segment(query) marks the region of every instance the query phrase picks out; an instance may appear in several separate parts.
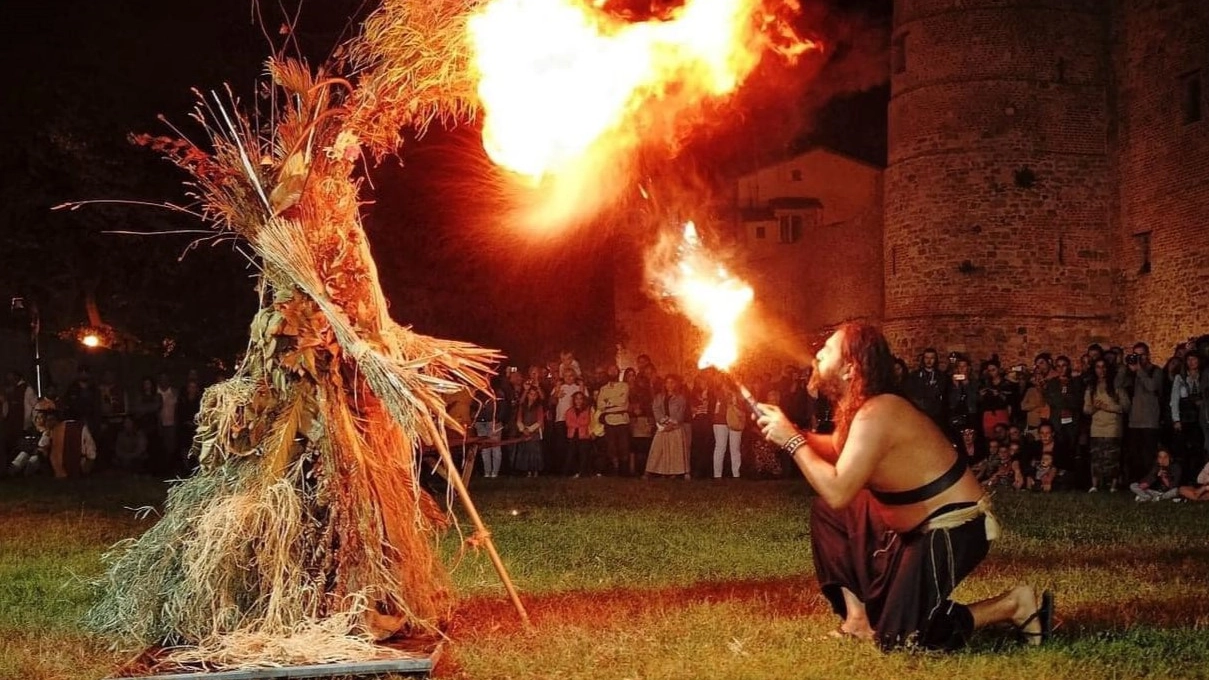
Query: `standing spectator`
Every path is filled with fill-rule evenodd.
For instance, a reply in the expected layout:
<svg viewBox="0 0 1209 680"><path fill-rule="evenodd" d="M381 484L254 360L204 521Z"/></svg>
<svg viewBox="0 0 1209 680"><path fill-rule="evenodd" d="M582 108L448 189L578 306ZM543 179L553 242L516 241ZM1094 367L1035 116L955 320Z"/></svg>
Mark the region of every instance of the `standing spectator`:
<svg viewBox="0 0 1209 680"><path fill-rule="evenodd" d="M553 447L547 450L551 455L551 459L546 461L548 471L555 471L566 464L569 453L568 430L566 419L566 413L571 407L574 394L585 390L577 373L572 368L568 367L561 372L562 382L553 389L550 397L553 407L554 418L553 425Z"/></svg>
<svg viewBox="0 0 1209 680"><path fill-rule="evenodd" d="M947 431L952 441L956 441L967 427L972 427L979 409L979 384L975 376L971 374L971 369L968 359L958 356L955 361L947 396L947 408L949 415L949 427Z"/></svg>
<svg viewBox="0 0 1209 680"><path fill-rule="evenodd" d="M524 440L518 444L515 462L515 471L529 477L536 477L543 466L541 442L545 420L545 412L541 389L534 384L527 388L516 414L516 430Z"/></svg>
<svg viewBox="0 0 1209 680"><path fill-rule="evenodd" d="M96 385L92 378L89 366L81 364L77 370L77 377L68 388L64 400L66 418L84 422L92 433L99 433L100 429L101 399Z"/></svg>
<svg viewBox="0 0 1209 680"><path fill-rule="evenodd" d="M731 471L734 478L740 478L742 442L742 436L747 424L749 412L745 403L741 401L738 391L732 388L726 391L725 408L725 435L720 434L715 426L715 440L726 438L731 464ZM715 454L715 477L722 477L725 468L724 461L725 450L720 452L716 443Z"/></svg>
<svg viewBox="0 0 1209 680"><path fill-rule="evenodd" d="M1204 462L1205 454L1203 449L1204 439L1200 423L1204 395L1202 391L1204 380L1201 369L1201 357L1194 352L1187 352L1184 358L1184 368L1174 379L1169 405L1174 430L1173 445L1176 460L1186 469L1198 471Z"/></svg>
<svg viewBox="0 0 1209 680"><path fill-rule="evenodd" d="M1022 397L1020 407L1025 415L1025 424L1024 435L1034 439L1042 422L1048 421L1051 413L1044 394L1045 374L1042 370L1035 368L1029 377L1027 386Z"/></svg>
<svg viewBox="0 0 1209 680"><path fill-rule="evenodd" d="M6 456L11 457L15 455L26 432L30 431L34 428L33 418L38 397L35 391L18 372L8 372L6 383L6 400L7 407L4 448Z"/></svg>
<svg viewBox="0 0 1209 680"><path fill-rule="evenodd" d="M656 379L658 375L656 366L653 363L649 356L645 354L641 354L636 359L637 372L639 376L645 377L653 387L656 383Z"/></svg>
<svg viewBox="0 0 1209 680"><path fill-rule="evenodd" d="M1162 370L1162 386L1159 397L1160 403L1160 443L1170 451L1179 454L1174 446L1175 432L1174 423L1169 405L1172 399L1172 390L1176 379L1182 371L1184 365L1182 356L1177 349L1177 354L1168 359Z"/></svg>
<svg viewBox="0 0 1209 680"><path fill-rule="evenodd" d="M148 442L148 457L149 461L148 470L151 474L162 475L168 473L167 458L162 452L162 448L159 438L159 414L161 410L161 397L156 389L155 382L151 377L144 377L140 382L139 390L133 398L129 400L130 406L130 412L139 428L144 434Z"/></svg>
<svg viewBox="0 0 1209 680"><path fill-rule="evenodd" d="M946 414L946 403L947 377L937 366L937 351L933 348L927 348L921 356L919 368L908 376L905 385L907 396L914 405L926 414L943 430L947 431Z"/></svg>
<svg viewBox="0 0 1209 680"><path fill-rule="evenodd" d="M652 474L682 476L686 479L690 479L688 428L688 401L683 392L682 384L678 376L670 375L665 378L663 393L655 397L653 410L657 428L648 458L644 476L648 477Z"/></svg>
<svg viewBox="0 0 1209 680"><path fill-rule="evenodd" d="M507 439L516 439L521 435L516 427L516 415L518 411L526 390L524 385L525 377L519 370L514 367L509 370L507 379L504 385L504 396L496 416L503 426L503 437ZM514 470L517 444L513 443L507 446L504 450L507 466L506 472L510 473Z"/></svg>
<svg viewBox="0 0 1209 680"><path fill-rule="evenodd" d="M157 380L157 389L160 399L160 408L158 416L159 436L162 455L166 456L171 470L175 469L178 447L178 428L177 411L179 396L177 390L171 386L170 379L166 373L160 373Z"/></svg>
<svg viewBox="0 0 1209 680"><path fill-rule="evenodd" d="M901 358L895 356L894 365L894 373L895 383L900 392L905 393L906 382L910 374L910 370L906 362Z"/></svg>
<svg viewBox="0 0 1209 680"><path fill-rule="evenodd" d="M99 429L97 433L98 439L98 460L100 464L109 460L113 452L116 439L128 410L126 402L126 396L118 382L115 372L111 370L106 370L97 384L97 389L99 401Z"/></svg>
<svg viewBox="0 0 1209 680"><path fill-rule="evenodd" d="M1180 496L1180 489L1181 469L1179 464L1171 460L1170 454L1165 448L1159 448L1156 455L1155 462L1149 473L1139 482L1130 485L1130 490L1135 493L1135 500L1139 502L1148 501L1158 501L1175 499Z"/></svg>
<svg viewBox="0 0 1209 680"><path fill-rule="evenodd" d="M653 395L649 380L646 376L631 369L627 369L628 382L630 386L631 446L628 470L629 474L636 475L645 469L652 442L656 429L653 413Z"/></svg>
<svg viewBox="0 0 1209 680"><path fill-rule="evenodd" d="M1093 365L1093 379L1086 388L1084 398L1084 413L1090 417L1090 463L1091 483L1090 492L1095 492L1102 487L1107 487L1110 492L1115 492L1121 475L1121 443L1124 415L1129 406L1127 395L1118 394L1115 378L1106 360L1100 357Z"/></svg>
<svg viewBox="0 0 1209 680"><path fill-rule="evenodd" d="M1159 447L1160 423L1160 396L1163 381L1162 370L1151 363L1149 349L1145 343L1138 342L1125 358L1126 369L1118 374L1117 392L1125 394L1129 401L1129 406L1125 444L1124 471L1128 478L1137 479L1154 459Z"/></svg>
<svg viewBox="0 0 1209 680"><path fill-rule="evenodd" d="M814 418L816 400L810 396L807 386L813 371L812 367L808 366L800 371L794 370L791 378L782 388L781 395L781 407L791 422L801 429L810 429Z"/></svg>
<svg viewBox="0 0 1209 680"><path fill-rule="evenodd" d="M577 478L590 472L589 468L592 458L591 452L593 446L591 430L592 411L589 405L587 395L582 391L578 391L573 394L571 406L565 411L564 418L566 429L567 444L564 473L573 478Z"/></svg>
<svg viewBox="0 0 1209 680"><path fill-rule="evenodd" d="M193 442L197 429L197 418L201 408L203 392L200 382L193 378L186 383L183 393L178 400L176 421L179 429L179 443L177 453L177 459L181 470L187 473L193 469L194 462L189 460Z"/></svg>
<svg viewBox="0 0 1209 680"><path fill-rule="evenodd" d="M998 360L991 360L986 367L986 378L979 391L980 404L982 411L982 430L985 436L989 437L997 424L1009 425L1011 421L1011 404L1016 401L1015 386L1003 377Z"/></svg>
<svg viewBox="0 0 1209 680"><path fill-rule="evenodd" d="M506 418L508 409L503 389L500 385L498 375L492 382L492 393L481 405L475 417L474 427L475 433L478 437L497 441L501 438L503 429L501 419ZM489 442L487 446L481 446L480 451L483 463L483 474L485 478L494 478L498 477L502 459L502 451L500 445Z"/></svg>
<svg viewBox="0 0 1209 680"><path fill-rule="evenodd" d="M703 479L711 476L712 468L711 462L714 449L714 437L713 418L719 400L712 371L700 371L694 380L688 403L692 414L689 444L690 448L690 472L693 477Z"/></svg>
<svg viewBox="0 0 1209 680"><path fill-rule="evenodd" d="M1060 356L1055 360L1053 374L1045 384L1045 397L1050 410L1050 419L1056 430L1055 435L1064 446L1073 448L1078 443L1078 418L1083 406L1083 390L1073 374L1070 359L1065 356Z"/></svg>
<svg viewBox="0 0 1209 680"><path fill-rule="evenodd" d="M605 453L613 474L618 474L624 461L629 460L631 443L630 394L630 384L619 379L619 368L616 363L610 363L605 369L607 380L597 393L596 404L598 418L603 422Z"/></svg>

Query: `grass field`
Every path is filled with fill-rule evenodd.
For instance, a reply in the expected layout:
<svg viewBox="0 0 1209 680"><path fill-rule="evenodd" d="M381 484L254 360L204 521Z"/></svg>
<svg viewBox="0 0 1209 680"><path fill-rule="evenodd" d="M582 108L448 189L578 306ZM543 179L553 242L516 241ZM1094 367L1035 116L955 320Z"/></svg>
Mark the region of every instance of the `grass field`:
<svg viewBox="0 0 1209 680"><path fill-rule="evenodd" d="M807 520L810 496L803 482L703 482L551 478L475 480L472 490L536 625L531 633L522 630L485 555L461 552L454 537L445 546L462 599L436 676L448 678L668 679L675 678L944 678L1209 678L1209 504L1136 504L1126 495L1000 493L994 500L1007 530L978 571L959 588L957 600L979 599L1023 580L1056 591L1061 628L1050 646L1026 649L996 630L979 634L971 648L955 655L883 654L866 644L828 638L836 622L819 596L811 575ZM153 520L137 520L131 508L160 502L164 486L151 481L113 477L72 484L0 481L0 679L103 678L122 658L78 630L77 621L92 599L85 581L99 572L99 555L114 541L139 533Z"/></svg>

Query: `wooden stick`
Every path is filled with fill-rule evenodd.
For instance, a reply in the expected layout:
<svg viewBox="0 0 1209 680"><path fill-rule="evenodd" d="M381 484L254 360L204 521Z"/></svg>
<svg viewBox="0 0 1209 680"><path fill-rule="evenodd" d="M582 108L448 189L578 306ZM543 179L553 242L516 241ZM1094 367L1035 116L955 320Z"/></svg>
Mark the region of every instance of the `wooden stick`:
<svg viewBox="0 0 1209 680"><path fill-rule="evenodd" d="M452 458L445 436L438 435L435 439L437 448L449 472L448 479L453 485L476 530L477 534L481 535L489 556L507 592L525 627L530 630L532 626L525 608L495 547L491 536L472 501Z"/></svg>

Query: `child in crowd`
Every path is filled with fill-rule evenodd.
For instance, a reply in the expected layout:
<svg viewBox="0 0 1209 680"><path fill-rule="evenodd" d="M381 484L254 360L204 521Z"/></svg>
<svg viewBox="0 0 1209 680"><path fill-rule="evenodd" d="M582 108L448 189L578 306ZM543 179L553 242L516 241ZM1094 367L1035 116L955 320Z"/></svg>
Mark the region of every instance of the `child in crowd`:
<svg viewBox="0 0 1209 680"><path fill-rule="evenodd" d="M1178 498L1180 494L1179 486L1181 471L1179 464L1171 460L1170 452L1162 446L1157 453L1155 464L1141 482L1131 484L1130 488L1135 494L1137 502L1170 500Z"/></svg>
<svg viewBox="0 0 1209 680"><path fill-rule="evenodd" d="M1048 492L1052 491L1054 482L1060 472L1057 469L1054 465L1053 455L1050 453L1043 453L1039 462L1027 480L1027 485L1030 490L1038 490L1044 492Z"/></svg>

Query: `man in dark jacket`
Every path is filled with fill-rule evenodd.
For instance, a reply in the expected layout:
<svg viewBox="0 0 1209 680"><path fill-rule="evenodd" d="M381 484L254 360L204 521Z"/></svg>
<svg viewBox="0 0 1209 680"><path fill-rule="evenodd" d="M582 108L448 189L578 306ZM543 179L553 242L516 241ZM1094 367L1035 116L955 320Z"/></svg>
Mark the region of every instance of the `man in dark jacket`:
<svg viewBox="0 0 1209 680"><path fill-rule="evenodd" d="M948 431L947 414L947 402L948 376L937 367L937 351L933 348L926 348L922 355L919 368L909 374L904 386L907 396L912 403L931 418L944 431Z"/></svg>

